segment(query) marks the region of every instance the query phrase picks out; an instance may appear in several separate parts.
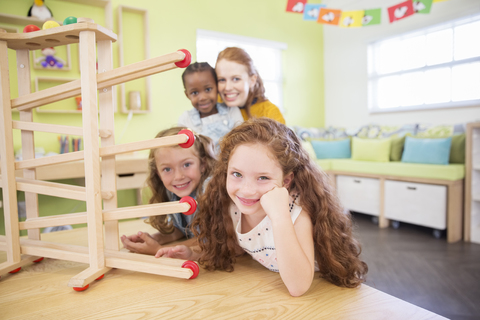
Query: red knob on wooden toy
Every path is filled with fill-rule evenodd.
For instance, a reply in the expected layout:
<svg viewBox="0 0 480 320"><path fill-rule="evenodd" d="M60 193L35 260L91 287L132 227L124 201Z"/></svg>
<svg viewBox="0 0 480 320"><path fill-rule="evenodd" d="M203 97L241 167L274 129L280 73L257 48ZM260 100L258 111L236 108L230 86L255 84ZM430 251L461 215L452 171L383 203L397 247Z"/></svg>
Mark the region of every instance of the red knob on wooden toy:
<svg viewBox="0 0 480 320"><path fill-rule="evenodd" d="M197 202L192 197L188 196L184 197L182 197L179 202L180 203L187 203L190 205L190 209L182 214L186 215L190 215L194 213L196 211L197 207Z"/></svg>
<svg viewBox="0 0 480 320"><path fill-rule="evenodd" d="M192 270L193 271L193 275L188 279L193 279L197 277L199 273L199 266L194 261L188 260L189 261L185 261L182 265L182 268L188 268Z"/></svg>
<svg viewBox="0 0 480 320"><path fill-rule="evenodd" d="M176 66L180 68L185 68L190 65L191 61L191 54L188 50L184 49L179 49L178 51L185 53L185 57L184 60L176 62L175 63Z"/></svg>
<svg viewBox="0 0 480 320"><path fill-rule="evenodd" d="M18 268L13 270L8 273L12 273L11 274L19 272L21 269L21 267Z"/></svg>
<svg viewBox="0 0 480 320"><path fill-rule="evenodd" d="M177 134L185 134L189 137L188 138L187 142L180 144L178 145L183 148L187 148L191 147L194 143L195 141L195 137L192 131L188 129L183 129Z"/></svg>
<svg viewBox="0 0 480 320"><path fill-rule="evenodd" d="M105 274L102 275L95 279L97 281L103 279Z"/></svg>
<svg viewBox="0 0 480 320"><path fill-rule="evenodd" d="M44 257L42 257L38 259L33 261L33 262L37 263L42 261L43 259L44 261Z"/></svg>
<svg viewBox="0 0 480 320"><path fill-rule="evenodd" d="M38 26L34 25L28 25L23 29L23 33L27 33L37 31L41 29Z"/></svg>
<svg viewBox="0 0 480 320"><path fill-rule="evenodd" d="M73 290L78 291L78 292L83 291L89 288L89 284L88 284L84 287L73 287Z"/></svg>

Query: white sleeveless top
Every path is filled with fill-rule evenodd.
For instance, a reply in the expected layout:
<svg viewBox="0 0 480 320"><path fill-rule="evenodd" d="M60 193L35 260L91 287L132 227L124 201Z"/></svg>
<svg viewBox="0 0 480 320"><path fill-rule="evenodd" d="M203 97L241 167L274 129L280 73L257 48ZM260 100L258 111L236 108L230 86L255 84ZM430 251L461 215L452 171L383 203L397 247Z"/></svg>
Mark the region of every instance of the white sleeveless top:
<svg viewBox="0 0 480 320"><path fill-rule="evenodd" d="M247 233L242 234L241 229L242 215L234 203L230 207L230 213L233 222L239 245L257 261L270 270L275 272L279 272L278 267L275 248L274 239L272 228L272 223L269 217L267 216L256 226L252 230ZM290 195L290 201L289 208L292 221L294 224L303 209L295 203L298 196L292 198Z"/></svg>

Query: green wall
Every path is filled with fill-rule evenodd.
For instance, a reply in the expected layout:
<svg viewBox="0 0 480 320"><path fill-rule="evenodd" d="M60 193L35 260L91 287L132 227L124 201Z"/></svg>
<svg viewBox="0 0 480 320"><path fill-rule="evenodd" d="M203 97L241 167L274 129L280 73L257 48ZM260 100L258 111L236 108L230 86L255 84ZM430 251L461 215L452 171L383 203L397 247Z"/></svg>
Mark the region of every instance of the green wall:
<svg viewBox="0 0 480 320"><path fill-rule="evenodd" d="M118 32L117 23L117 9L119 5L130 6L148 10L149 24L150 57L155 57L184 48L190 51L195 62L196 50L196 28L287 43L289 48L283 52L284 98L285 117L288 125L315 126L324 126L323 38L321 24L303 21L301 14L285 13L286 1L272 0L244 0L240 1L222 0L177 0L173 1L157 0L112 0L114 32ZM177 120L182 113L192 107L189 101L184 95L181 79L182 68L151 76L151 90L152 112L148 114L137 114L127 123L127 114L117 113L115 117L116 144L153 138L158 131L176 124ZM125 13L123 17L125 38L125 63L131 63L143 59L142 44L142 23L139 15ZM105 25L104 9L58 0L48 0L47 5L54 13L56 21L62 21L69 16L93 18L97 24ZM77 201L39 196L40 214L45 215L85 211L85 205ZM78 56L78 47L72 44L71 51L72 62L70 71L32 70L32 77L56 77L77 79L79 75ZM38 122L78 126L82 126L80 114L64 114L38 113L34 111L34 121ZM34 0L2 0L0 4L0 13L19 15L26 15ZM59 152L58 135L38 132L34 134L36 147L42 147L47 151ZM15 53L10 49L9 58L11 81L11 97L18 97ZM133 190L123 190L119 196L119 207L135 205L135 194ZM21 147L19 130L14 130L15 151ZM22 32L25 25L15 25L7 24L0 19L0 26L13 27ZM113 47L114 66L118 67L118 47L115 43ZM73 98L60 103L62 108L74 108ZM142 87L141 79L132 84L127 84L127 90ZM0 234L4 234L3 221L3 209L0 207ZM19 200L24 196L19 192ZM123 139L119 138L124 131ZM19 117L17 112L14 119Z"/></svg>
<svg viewBox="0 0 480 320"><path fill-rule="evenodd" d="M219 0L182 0L170 1L138 0L134 2L125 0L112 0L115 33L117 29L117 5L133 6L148 10L149 20L150 58L185 48L191 52L195 62L196 38L197 28L283 42L289 46L284 52L284 98L285 116L288 125L315 126L324 126L323 51L322 26L316 23L303 21L301 14L285 13L286 1L270 0L245 0L241 1ZM178 117L192 106L184 95L181 80L182 68L151 76L151 89L152 112L148 114L137 114L132 117L120 142L120 137L127 121L127 115L119 113L115 114L116 136L116 144L152 138L159 130L176 124ZM71 15L78 17L86 16L92 18L99 24L105 24L103 9L64 1L48 0L47 4L54 13L56 20L61 21ZM141 23L139 15L124 14L125 50L125 62L130 63L142 59L141 44ZM81 126L81 114L47 114L34 112L34 121L50 123ZM32 76L48 76L72 78L78 77L78 48L72 45L72 71L33 70ZM27 0L15 1L0 1L0 12L25 16L32 2ZM44 147L46 151L59 151L57 135L36 133L36 146ZM12 97L17 96L16 77L12 73ZM15 131L15 149L20 148L20 133ZM118 66L118 48L114 43L114 63ZM10 55L10 64L14 67L15 57L12 51ZM22 32L24 25L16 26ZM0 25L12 26L4 23L0 21Z"/></svg>

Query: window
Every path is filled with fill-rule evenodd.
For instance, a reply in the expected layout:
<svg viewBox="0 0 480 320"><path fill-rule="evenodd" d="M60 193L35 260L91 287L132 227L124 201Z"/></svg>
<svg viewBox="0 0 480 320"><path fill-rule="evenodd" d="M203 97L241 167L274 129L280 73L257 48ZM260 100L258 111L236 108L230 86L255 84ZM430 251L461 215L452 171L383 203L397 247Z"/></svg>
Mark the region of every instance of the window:
<svg viewBox="0 0 480 320"><path fill-rule="evenodd" d="M215 67L216 60L219 52L228 47L236 46L245 50L251 57L264 83L266 97L283 111L283 86L282 63L282 50L287 49L287 45L283 43L253 38L203 30L198 29L197 32L197 62L207 62L213 67Z"/></svg>
<svg viewBox="0 0 480 320"><path fill-rule="evenodd" d="M368 87L369 111L376 112L470 106L480 104L480 15L450 22L397 37L375 42L368 46Z"/></svg>

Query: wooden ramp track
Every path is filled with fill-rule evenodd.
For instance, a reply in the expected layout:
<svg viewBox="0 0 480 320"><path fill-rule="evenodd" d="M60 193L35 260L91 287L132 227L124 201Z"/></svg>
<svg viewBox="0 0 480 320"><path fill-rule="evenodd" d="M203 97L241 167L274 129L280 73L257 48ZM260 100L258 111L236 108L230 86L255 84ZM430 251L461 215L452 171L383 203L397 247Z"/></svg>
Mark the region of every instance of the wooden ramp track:
<svg viewBox="0 0 480 320"><path fill-rule="evenodd" d="M165 215L174 212L186 212L190 210L191 205L185 202L174 201L172 202L127 207L110 210L103 210L103 221L112 221L133 218L138 218L148 216ZM19 229L22 230L51 227L57 226L87 223L87 212L80 212L78 213L74 213L52 216L32 218L28 218L24 221L19 223Z"/></svg>
<svg viewBox="0 0 480 320"><path fill-rule="evenodd" d="M174 62L180 62L186 58L186 54L181 51L171 53L107 71L102 71L96 75L97 85L97 89L101 90L130 81L159 73L177 68ZM77 96L81 94L81 79L73 81L16 98L11 100L11 107L20 111L25 111L51 103Z"/></svg>
<svg viewBox="0 0 480 320"><path fill-rule="evenodd" d="M119 154L131 153L137 151L145 150L178 145L189 141L189 137L185 134L179 134L174 136L163 137L135 142L109 146L105 147L100 147L99 151L100 157L113 156ZM20 161L15 161L15 169L27 169L75 161L82 160L84 159L84 151L78 151L76 152L71 152L52 156Z"/></svg>
<svg viewBox="0 0 480 320"><path fill-rule="evenodd" d="M90 264L88 268L70 280L69 285L77 291L85 290L91 282L99 279L112 268L119 268L187 279L198 276L198 266L195 262L169 259L156 259L152 256L145 256L119 251L118 220L180 212L191 215L196 209L196 201L187 196L176 202L121 208L117 208L117 192L116 155L169 146L191 147L195 140L192 130L184 130L173 136L117 145L114 138L114 114L115 108L113 86L179 67L184 68L190 64L191 56L187 50L182 50L113 69L112 44L118 38L115 34L87 18L78 18L78 23L49 29L20 34L13 34L0 30L0 135L1 169L0 182L5 210L5 236L0 238L0 249L7 252L7 262L0 264L0 274L17 271L26 264L39 261L44 257L66 260ZM32 93L26 84L31 80L29 50L79 43L80 79ZM33 123L32 109L78 95L82 95L82 127ZM41 158L34 158L34 131L82 136L85 150ZM41 241L40 228L87 223L88 247L78 247ZM85 187L63 184L39 179L37 168L46 169L53 165L62 166L68 163L81 163L85 179ZM86 202L86 212L44 217L39 217L38 194L77 200ZM19 97L11 100L10 94L8 62L8 48L16 50ZM21 130L23 161L14 161L13 129ZM26 221L20 222L18 218L16 194L19 190L25 192L26 212ZM20 112L20 120L13 121L11 112L14 108ZM19 230L28 230L28 239L19 238ZM16 176L16 172L23 170L23 178Z"/></svg>

